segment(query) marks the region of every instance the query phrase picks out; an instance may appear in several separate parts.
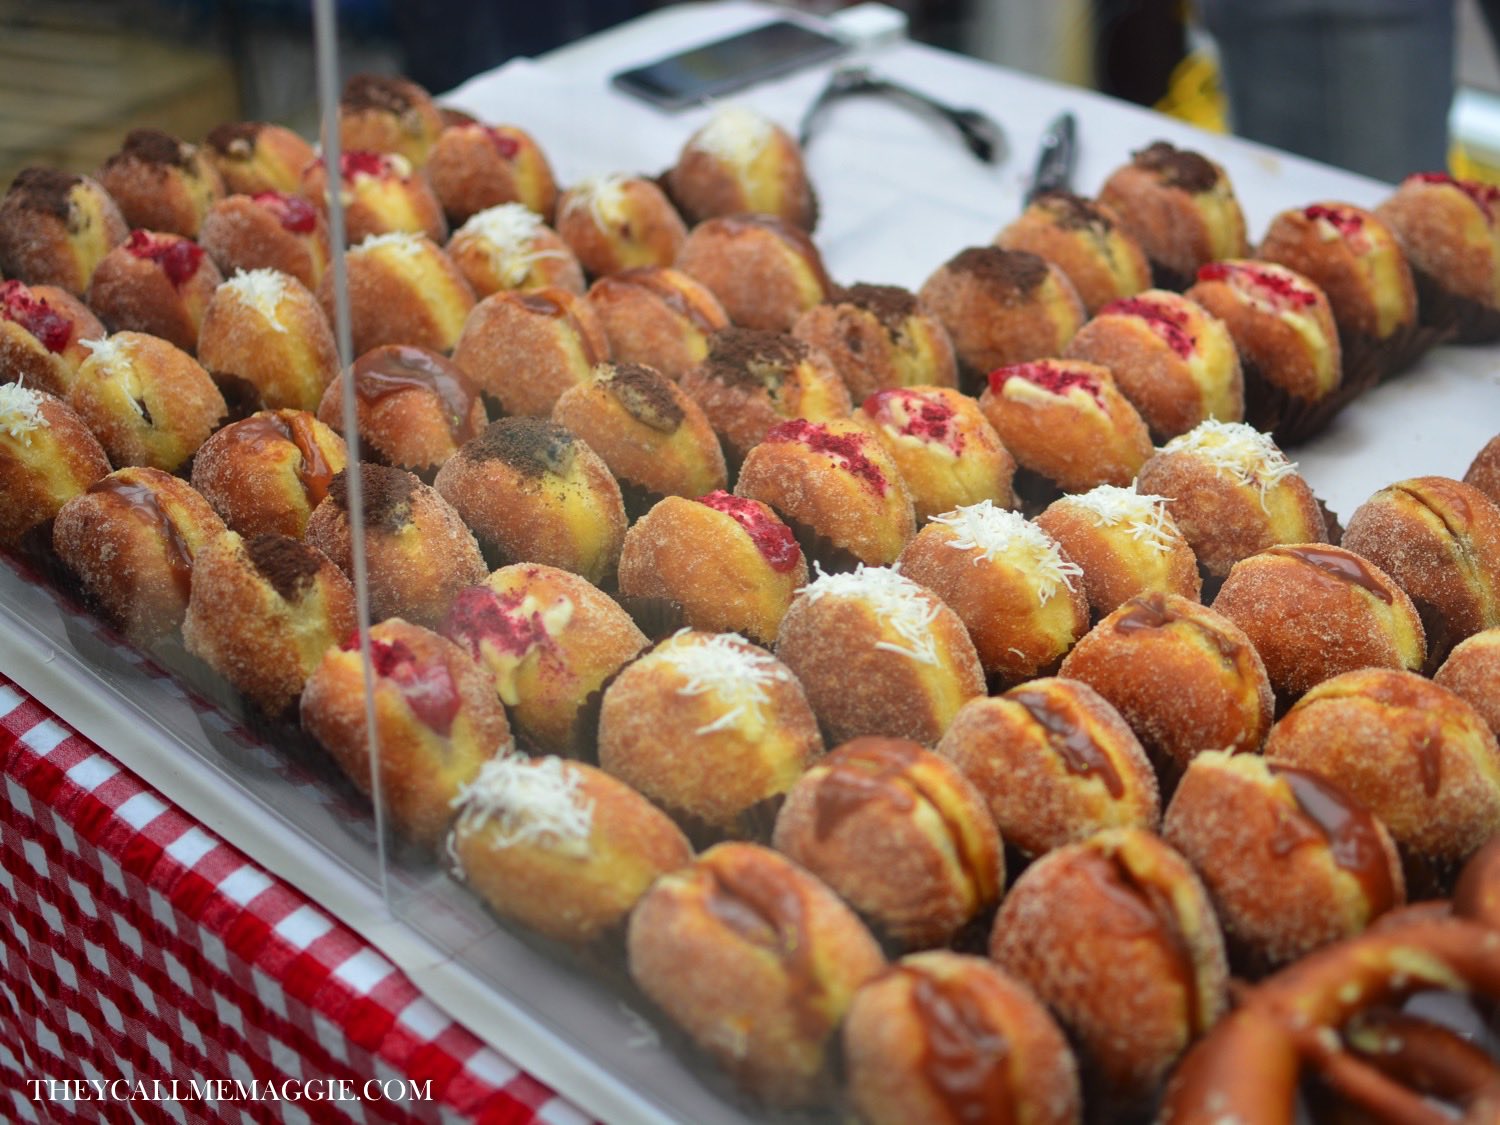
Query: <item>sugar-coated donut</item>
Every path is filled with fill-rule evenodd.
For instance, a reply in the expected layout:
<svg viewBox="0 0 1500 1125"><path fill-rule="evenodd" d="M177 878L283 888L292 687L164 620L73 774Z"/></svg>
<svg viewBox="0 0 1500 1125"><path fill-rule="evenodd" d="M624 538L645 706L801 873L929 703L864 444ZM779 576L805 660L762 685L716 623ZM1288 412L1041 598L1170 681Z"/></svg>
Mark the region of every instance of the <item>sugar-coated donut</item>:
<svg viewBox="0 0 1500 1125"><path fill-rule="evenodd" d="M338 357L331 326L313 294L293 275L267 269L238 273L216 289L204 314L198 337L198 359L219 384L226 397L250 408L315 410L338 372Z"/></svg>
<svg viewBox="0 0 1500 1125"><path fill-rule="evenodd" d="M110 464L102 447L75 412L59 398L16 382L0 384L0 544L15 545L27 532L53 518L66 502L109 473Z"/></svg>
<svg viewBox="0 0 1500 1125"><path fill-rule="evenodd" d="M432 149L425 171L452 224L461 224L482 211L512 204L526 208L544 222L552 219L558 192L549 163L534 139L525 130L509 125L490 126L476 123L445 127Z"/></svg>
<svg viewBox="0 0 1500 1125"><path fill-rule="evenodd" d="M238 270L273 269L293 276L310 290L316 290L330 266L332 252L326 220L312 203L298 195L267 191L252 195L236 194L216 202L205 217L197 240L227 276Z"/></svg>
<svg viewBox="0 0 1500 1125"><path fill-rule="evenodd" d="M346 151L363 150L385 153L399 153L418 167L425 164L444 127L440 114L428 91L411 80L396 76L362 73L351 76L344 85L339 102L339 129L341 148Z"/></svg>
<svg viewBox="0 0 1500 1125"><path fill-rule="evenodd" d="M883 389L914 386L956 387L957 370L952 341L942 323L909 291L896 286L861 283L835 289L826 301L802 312L791 328L792 334L830 357L855 401L862 401Z"/></svg>
<svg viewBox="0 0 1500 1125"><path fill-rule="evenodd" d="M0 383L17 381L65 399L83 363L90 353L82 341L104 338L106 331L98 319L83 303L63 289L48 285L29 286L15 279L0 282Z"/></svg>
<svg viewBox="0 0 1500 1125"><path fill-rule="evenodd" d="M1121 227L1119 216L1108 205L1062 191L1045 191L1030 202L1019 218L1002 230L994 242L1003 249L1029 251L1057 265L1072 283L1090 316L1112 301L1130 297L1151 285L1151 267L1139 243Z"/></svg>
<svg viewBox="0 0 1500 1125"><path fill-rule="evenodd" d="M316 158L316 152L308 142L291 130L273 123L254 121L225 123L212 129L205 138L204 151L219 173L228 192L251 195L264 192L292 193L298 190L303 169Z"/></svg>
<svg viewBox="0 0 1500 1125"><path fill-rule="evenodd" d="M591 276L601 276L636 267L672 265L687 238L687 230L680 216L655 182L644 178L609 175L588 178L565 191L557 201L555 228Z"/></svg>
<svg viewBox="0 0 1500 1125"><path fill-rule="evenodd" d="M774 215L802 229L811 230L817 219L817 204L797 142L777 124L746 106L730 104L718 106L712 118L686 141L675 165L664 175L665 186L689 223L745 212Z"/></svg>
<svg viewBox="0 0 1500 1125"><path fill-rule="evenodd" d="M334 476L347 467L347 449L340 435L306 411L284 410L263 411L219 429L204 442L193 459L192 483L215 508L228 526L242 535L275 534L302 538L310 515L326 497Z"/></svg>
<svg viewBox="0 0 1500 1125"><path fill-rule="evenodd" d="M732 323L743 327L789 332L803 312L825 300L834 289L817 248L804 230L772 215L743 213L704 220L692 230L676 258L676 267L705 285L718 299Z"/></svg>
<svg viewBox="0 0 1500 1125"><path fill-rule="evenodd" d="M112 248L125 240L130 230L116 202L96 180L46 167L29 167L18 173L0 204L0 272L33 285L54 285L80 298L85 294L96 266Z"/></svg>
<svg viewBox="0 0 1500 1125"><path fill-rule="evenodd" d="M195 238L203 218L213 203L225 195L224 183L205 151L157 129L139 128L127 133L120 151L109 157L98 171L99 182L117 204L128 226Z"/></svg>
<svg viewBox="0 0 1500 1125"><path fill-rule="evenodd" d="M604 329L612 355L618 361L646 364L679 382L708 356L712 336L729 325L729 320L717 298L705 286L679 270L666 267L639 267L599 278L590 288L587 296Z"/></svg>
<svg viewBox="0 0 1500 1125"><path fill-rule="evenodd" d="M584 291L583 271L575 256L556 232L546 226L541 216L519 203L504 203L472 214L451 236L446 250L481 299L501 290L528 290L556 287L580 293Z"/></svg>
<svg viewBox="0 0 1500 1125"><path fill-rule="evenodd" d="M201 324L212 295L224 280L214 262L197 243L183 236L137 229L123 244L110 251L97 265L86 296L90 307L110 330L142 332L157 336L193 355L196 351Z"/></svg>

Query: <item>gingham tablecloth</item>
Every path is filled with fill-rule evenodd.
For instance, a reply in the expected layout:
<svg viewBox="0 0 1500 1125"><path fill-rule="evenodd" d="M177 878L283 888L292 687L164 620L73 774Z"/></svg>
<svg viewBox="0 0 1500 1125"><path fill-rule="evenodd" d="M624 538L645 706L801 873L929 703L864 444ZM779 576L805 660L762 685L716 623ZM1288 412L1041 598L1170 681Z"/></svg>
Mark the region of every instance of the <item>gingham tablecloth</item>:
<svg viewBox="0 0 1500 1125"><path fill-rule="evenodd" d="M346 927L173 806L0 674L0 1119L24 1121L465 1122L583 1125L588 1117L443 1014L391 963Z"/></svg>

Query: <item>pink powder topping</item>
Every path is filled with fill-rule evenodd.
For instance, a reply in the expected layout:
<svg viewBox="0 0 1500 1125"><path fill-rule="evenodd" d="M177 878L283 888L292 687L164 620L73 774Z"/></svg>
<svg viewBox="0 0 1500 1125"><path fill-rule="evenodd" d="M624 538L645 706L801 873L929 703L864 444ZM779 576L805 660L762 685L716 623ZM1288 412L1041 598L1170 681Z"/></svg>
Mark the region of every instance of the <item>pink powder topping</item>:
<svg viewBox="0 0 1500 1125"><path fill-rule="evenodd" d="M1322 220L1331 224L1346 240L1361 233L1365 224L1363 218L1354 208L1316 204L1304 208L1303 213L1309 220Z"/></svg>
<svg viewBox="0 0 1500 1125"><path fill-rule="evenodd" d="M1104 406L1101 382L1092 374L1045 361L1024 363L1000 368L989 373L989 385L992 392L999 393L1010 380L1017 378L1042 388L1061 397L1074 387L1082 387L1102 410Z"/></svg>
<svg viewBox="0 0 1500 1125"><path fill-rule="evenodd" d="M878 495L884 497L889 485L884 473L865 453L866 442L872 440L862 433L833 434L826 425L810 422L804 419L793 419L778 424L767 433L765 441L771 443L797 443L828 457Z"/></svg>
<svg viewBox="0 0 1500 1125"><path fill-rule="evenodd" d="M254 202L272 212L284 229L294 233L304 234L312 232L316 226L317 212L308 201L298 196L272 191L256 193L252 198Z"/></svg>
<svg viewBox="0 0 1500 1125"><path fill-rule="evenodd" d="M423 666L409 645L399 640L388 641L372 637L370 642L372 663L377 675L396 684L412 711L419 720L441 736L448 737L460 705L457 689L451 673L445 664L437 661ZM347 651L358 650L358 633L342 646Z"/></svg>
<svg viewBox="0 0 1500 1125"><path fill-rule="evenodd" d="M488 128L487 132L491 141L501 156L505 159L510 160L515 158L519 152L521 147L518 141L496 129Z"/></svg>
<svg viewBox="0 0 1500 1125"><path fill-rule="evenodd" d="M482 643L487 643L502 652L519 658L534 648L549 641L550 637L539 610L526 614L518 611L526 595L516 592L498 594L484 586L473 586L460 591L456 597L441 631L446 636L469 649L476 659L480 657Z"/></svg>
<svg viewBox="0 0 1500 1125"><path fill-rule="evenodd" d="M342 178L348 182L361 175L375 177L386 176L390 170L389 162L383 154L371 151L352 151L341 154L340 163Z"/></svg>
<svg viewBox="0 0 1500 1125"><path fill-rule="evenodd" d="M44 300L33 295L26 285L16 279L0 283L0 314L7 320L18 324L32 335L51 353L60 353L70 344L73 328L72 323L54 309Z"/></svg>
<svg viewBox="0 0 1500 1125"><path fill-rule="evenodd" d="M1200 267L1198 281L1225 281L1239 289L1253 288L1266 299L1283 306L1307 308L1316 304L1317 297L1315 293L1280 273L1239 263L1215 262Z"/></svg>
<svg viewBox="0 0 1500 1125"><path fill-rule="evenodd" d="M1500 199L1500 187L1469 180L1460 180L1441 172L1417 173L1409 178L1421 182L1452 185L1460 189L1478 205L1488 220L1493 220L1492 206Z"/></svg>
<svg viewBox="0 0 1500 1125"><path fill-rule="evenodd" d="M721 489L698 498L698 502L733 518L745 531L772 569L780 573L787 573L794 569L801 557L801 551L790 529L770 514L764 506L753 500L735 496Z"/></svg>
<svg viewBox="0 0 1500 1125"><path fill-rule="evenodd" d="M940 399L929 398L918 392L900 387L879 391L867 398L860 408L871 418L898 431L902 435L917 438L926 442L943 445L956 455L962 451L965 438L956 423L957 417L952 407Z"/></svg>
<svg viewBox="0 0 1500 1125"><path fill-rule="evenodd" d="M1119 315L1134 316L1146 321L1149 327L1180 357L1186 359L1191 355L1197 340L1188 330L1189 319L1186 313L1163 302L1141 297L1132 297L1113 301L1100 310L1099 315Z"/></svg>
<svg viewBox="0 0 1500 1125"><path fill-rule="evenodd" d="M137 258L153 261L161 267L174 286L179 286L192 277L197 271L204 253L201 247L191 240L175 236L157 234L138 229L132 231L126 244L127 251Z"/></svg>

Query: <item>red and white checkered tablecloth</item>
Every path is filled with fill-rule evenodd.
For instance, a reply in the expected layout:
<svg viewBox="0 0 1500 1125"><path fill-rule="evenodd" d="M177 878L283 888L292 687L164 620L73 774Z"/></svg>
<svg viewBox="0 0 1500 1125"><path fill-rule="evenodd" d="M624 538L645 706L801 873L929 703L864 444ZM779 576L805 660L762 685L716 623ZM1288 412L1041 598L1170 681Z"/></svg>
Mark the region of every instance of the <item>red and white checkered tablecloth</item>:
<svg viewBox="0 0 1500 1125"><path fill-rule="evenodd" d="M587 1116L486 1045L424 998L405 975L361 938L168 802L0 674L0 1102L0 1119L27 1121L260 1122L452 1122L585 1124Z"/></svg>

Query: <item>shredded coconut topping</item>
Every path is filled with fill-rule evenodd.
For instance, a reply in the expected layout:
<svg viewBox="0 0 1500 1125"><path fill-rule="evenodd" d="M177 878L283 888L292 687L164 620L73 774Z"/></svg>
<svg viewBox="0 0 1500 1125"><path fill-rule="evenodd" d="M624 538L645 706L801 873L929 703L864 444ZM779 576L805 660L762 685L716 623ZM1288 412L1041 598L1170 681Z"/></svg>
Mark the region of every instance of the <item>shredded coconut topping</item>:
<svg viewBox="0 0 1500 1125"><path fill-rule="evenodd" d="M465 237L478 243L487 253L491 268L507 287L520 286L536 261L548 259L565 259L567 254L557 249L535 249L532 243L546 228L540 216L522 204L510 203L489 208L472 216L457 232L456 237Z"/></svg>
<svg viewBox="0 0 1500 1125"><path fill-rule="evenodd" d="M693 634L690 629L683 629L647 659L658 659L669 665L688 681L677 691L684 696L713 695L728 708L720 717L694 733L703 735L736 726L743 717L750 717L758 724L762 719L761 707L770 701L765 688L772 683L789 681L791 673L775 657L729 634Z"/></svg>
<svg viewBox="0 0 1500 1125"><path fill-rule="evenodd" d="M798 591L812 603L826 596L862 601L872 609L882 625L895 633L903 643L877 642L875 648L898 653L918 662L935 665L939 662L931 624L940 613L941 603L927 595L921 586L892 568L858 565L852 573L825 574L815 561L816 579Z"/></svg>
<svg viewBox="0 0 1500 1125"><path fill-rule="evenodd" d="M414 256L420 253L427 241L424 236L411 232L398 231L370 235L352 249L355 253L366 253L388 247L408 256Z"/></svg>
<svg viewBox="0 0 1500 1125"><path fill-rule="evenodd" d="M96 360L99 365L107 368L112 365L129 359L129 351L126 341L117 336L103 337L96 339L79 341L90 353L90 359Z"/></svg>
<svg viewBox="0 0 1500 1125"><path fill-rule="evenodd" d="M1267 491L1282 479L1295 473L1296 464L1288 460L1269 435L1261 432L1246 424L1208 419L1188 432L1170 440L1162 449L1166 453L1187 452L1197 454L1221 474L1257 488L1263 509Z"/></svg>
<svg viewBox="0 0 1500 1125"><path fill-rule="evenodd" d="M709 122L693 137L691 145L727 163L743 167L754 161L770 142L774 134L774 125L761 114L745 106L732 104L720 107Z"/></svg>
<svg viewBox="0 0 1500 1125"><path fill-rule="evenodd" d="M978 552L973 561L976 566L982 559L992 561L1004 556L1011 562L1026 566L1035 573L1038 596L1044 604L1062 585L1073 591L1072 579L1082 574L1081 568L1064 558L1058 545L1043 531L1018 513L997 507L987 499L932 518L932 522L945 525L956 532L950 547Z"/></svg>
<svg viewBox="0 0 1500 1125"><path fill-rule="evenodd" d="M534 844L569 855L587 855L595 803L579 793L581 774L563 759L553 756L532 759L504 751L484 763L475 779L463 787L450 804L461 811L446 844L456 872L463 875L454 842L460 834L475 832L493 823L488 842L491 848L507 848L522 844Z"/></svg>
<svg viewBox="0 0 1500 1125"><path fill-rule="evenodd" d="M43 427L43 422L40 411L42 398L41 393L25 387L19 382L0 384L0 432L29 446L31 433Z"/></svg>
<svg viewBox="0 0 1500 1125"><path fill-rule="evenodd" d="M1131 538L1143 541L1158 553L1167 553L1176 540L1167 522L1166 497L1136 492L1134 487L1099 485L1087 493L1069 496L1064 501L1068 506L1083 510L1091 516L1096 527L1122 526Z"/></svg>
<svg viewBox="0 0 1500 1125"><path fill-rule="evenodd" d="M277 316L277 309L287 290L288 276L278 271L266 268L249 271L237 270L233 278L223 283L242 303L254 309L278 332L285 333L289 330Z"/></svg>
<svg viewBox="0 0 1500 1125"><path fill-rule="evenodd" d="M570 213L580 207L587 207L596 226L603 230L626 223L625 192L626 178L618 174L589 177L571 189L568 207Z"/></svg>

